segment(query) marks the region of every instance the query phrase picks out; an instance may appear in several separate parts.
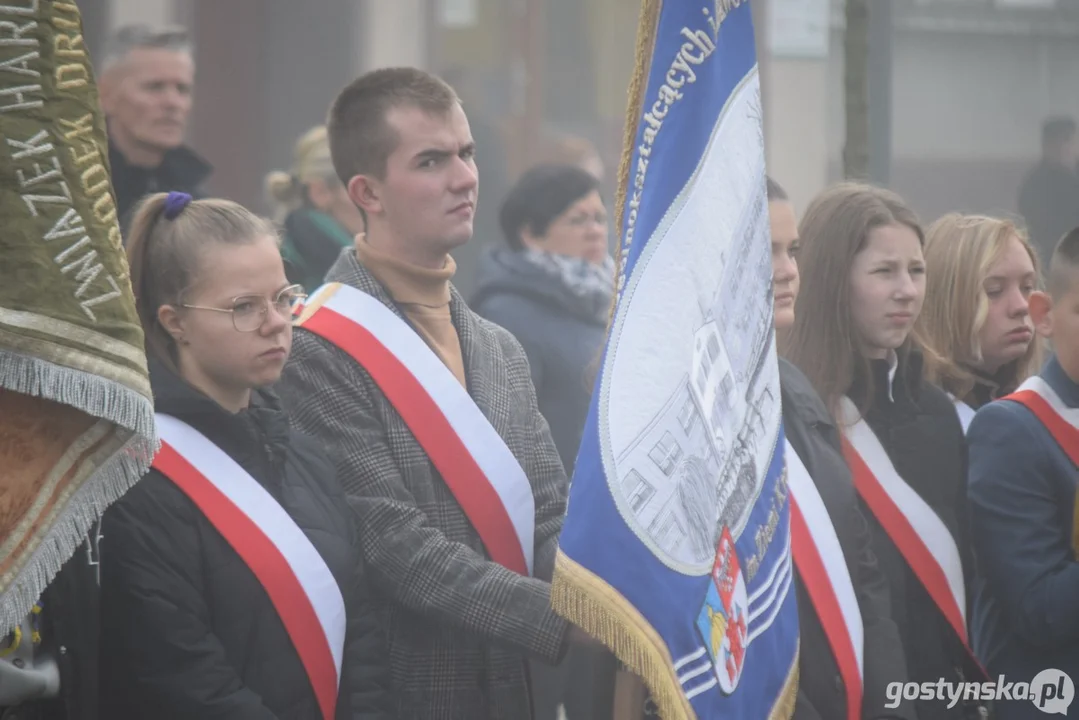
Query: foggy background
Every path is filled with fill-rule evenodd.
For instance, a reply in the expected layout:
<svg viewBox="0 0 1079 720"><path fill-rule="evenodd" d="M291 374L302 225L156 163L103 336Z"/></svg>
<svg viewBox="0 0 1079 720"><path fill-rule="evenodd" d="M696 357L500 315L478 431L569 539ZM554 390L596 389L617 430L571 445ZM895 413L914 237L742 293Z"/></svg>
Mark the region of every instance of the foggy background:
<svg viewBox="0 0 1079 720"><path fill-rule="evenodd" d="M186 25L194 37L197 74L189 144L216 168L206 189L268 213L262 186L267 171L289 168L293 144L303 131L322 121L335 92L362 72L382 65L411 64L442 74L463 96L478 145L481 190L477 237L459 256L458 286L469 295L474 259L482 245L501 241L491 223L503 191L531 162L595 150L603 164L608 202L614 191L640 2L628 0L76 0L83 11L87 42L93 55L113 28L133 22ZM876 8L870 30L871 169L873 180L899 191L928 223L949 210L1015 214L1018 184L1040 155L1040 124L1047 115L1079 115L1079 0L868 0ZM844 133L844 0L751 0L758 20L758 47L765 100L768 171L787 188L799 213L818 190L842 176Z"/></svg>

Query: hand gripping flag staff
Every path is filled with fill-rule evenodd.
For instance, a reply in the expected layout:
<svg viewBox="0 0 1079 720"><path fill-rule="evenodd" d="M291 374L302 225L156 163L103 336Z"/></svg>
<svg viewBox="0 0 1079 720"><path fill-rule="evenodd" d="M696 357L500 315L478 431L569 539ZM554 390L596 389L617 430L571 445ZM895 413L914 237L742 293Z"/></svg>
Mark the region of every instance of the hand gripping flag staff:
<svg viewBox="0 0 1079 720"><path fill-rule="evenodd" d="M90 62L83 43L81 16L75 3L49 0L3 0L0 4L0 632L5 634L22 624L48 583L82 543L107 506L130 488L148 468L156 447L155 426L143 341L123 251L109 171L106 133Z"/></svg>
<svg viewBox="0 0 1079 720"><path fill-rule="evenodd" d="M749 2L737 0L644 1L618 194L621 240L618 291L608 338L573 479L551 598L555 610L609 646L620 660L644 680L662 718L790 718L797 686L798 629L790 537L790 517L773 315L760 90Z"/></svg>

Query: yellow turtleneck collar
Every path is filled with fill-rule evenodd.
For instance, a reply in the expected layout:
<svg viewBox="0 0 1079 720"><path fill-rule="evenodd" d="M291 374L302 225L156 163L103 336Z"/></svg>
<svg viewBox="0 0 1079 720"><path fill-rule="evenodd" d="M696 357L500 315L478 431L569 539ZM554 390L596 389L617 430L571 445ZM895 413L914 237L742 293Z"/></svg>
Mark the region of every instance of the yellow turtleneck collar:
<svg viewBox="0 0 1079 720"><path fill-rule="evenodd" d="M447 307L450 302L450 281L456 270L455 259L447 255L445 267L436 270L423 267L401 260L371 246L364 237L359 237L356 242L357 256L359 261L389 293L395 302L404 305L417 305L429 308Z"/></svg>

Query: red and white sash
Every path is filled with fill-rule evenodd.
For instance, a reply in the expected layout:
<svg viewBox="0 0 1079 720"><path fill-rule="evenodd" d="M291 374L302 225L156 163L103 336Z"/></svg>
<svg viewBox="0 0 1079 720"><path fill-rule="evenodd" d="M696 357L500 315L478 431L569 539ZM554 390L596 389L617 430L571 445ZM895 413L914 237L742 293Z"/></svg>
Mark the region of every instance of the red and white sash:
<svg viewBox="0 0 1079 720"><path fill-rule="evenodd" d="M1025 381L1015 392L1001 399L1010 400L1021 403L1029 409L1047 429L1061 448L1075 464L1079 467L1079 408L1069 408L1047 382L1038 376L1034 376Z"/></svg>
<svg viewBox="0 0 1079 720"><path fill-rule="evenodd" d="M527 577L533 570L535 507L532 487L520 463L456 377L421 338L403 319L374 297L350 286L333 282L320 288L309 300L297 325L332 342L362 366L384 393L430 458L481 538L492 560Z"/></svg>
<svg viewBox="0 0 1079 720"><path fill-rule="evenodd" d="M786 467L791 496L791 527L793 559L827 637L846 687L848 720L858 720L861 716L863 685L864 631L859 605L842 549L831 518L812 478L790 442L786 441Z"/></svg>
<svg viewBox="0 0 1079 720"><path fill-rule="evenodd" d="M845 396L842 400L843 423L843 448L858 491L951 626L969 650L965 616L966 608L965 585L961 557L954 538L939 516L897 472L884 448L870 427L860 416L853 402Z"/></svg>
<svg viewBox="0 0 1079 720"><path fill-rule="evenodd" d="M162 446L151 465L178 486L198 507L255 574L276 609L299 656L318 701L324 720L333 720L338 696L346 628L346 608L340 589L326 563L305 534L266 489L228 455L195 429L172 416L157 414L156 423Z"/></svg>

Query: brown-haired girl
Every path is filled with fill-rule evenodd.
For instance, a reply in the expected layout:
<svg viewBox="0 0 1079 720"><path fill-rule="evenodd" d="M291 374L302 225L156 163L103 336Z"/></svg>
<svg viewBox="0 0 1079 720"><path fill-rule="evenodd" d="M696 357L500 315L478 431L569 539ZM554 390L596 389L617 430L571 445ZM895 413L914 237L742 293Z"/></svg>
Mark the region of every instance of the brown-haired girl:
<svg viewBox="0 0 1079 720"><path fill-rule="evenodd" d="M171 193L146 198L134 218L128 248L132 283L146 338L161 446L150 473L107 513L103 522L102 603L102 717L120 720L148 718L388 718L384 638L371 608L353 537L352 517L323 448L289 429L289 419L268 387L278 379L291 347L291 314L302 290L287 281L273 226L234 203Z"/></svg>
<svg viewBox="0 0 1079 720"><path fill-rule="evenodd" d="M926 238L925 257L928 269L925 306L916 324L916 332L926 346L926 377L953 396L965 430L976 410L989 402L1010 393L1041 368L1042 344L1035 337L1027 300L1039 283L1037 255L1028 240L1011 221L994 217L953 214L942 217L929 228Z"/></svg>
<svg viewBox="0 0 1079 720"><path fill-rule="evenodd" d="M962 428L950 398L923 378L922 355L911 334L925 297L924 236L916 216L894 192L847 182L824 191L809 207L799 228L802 247L799 262L801 284L796 321L784 341L784 355L807 375L842 429L843 448L871 528L876 554L890 585L892 615L904 644L910 682L980 682L985 675L968 650L966 612L972 567L965 495L966 453ZM917 700L918 718L961 718L978 711L976 701L961 701L949 709L947 701Z"/></svg>

